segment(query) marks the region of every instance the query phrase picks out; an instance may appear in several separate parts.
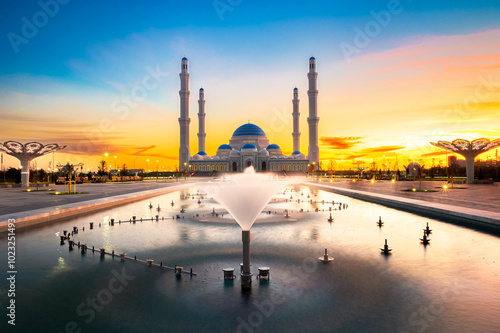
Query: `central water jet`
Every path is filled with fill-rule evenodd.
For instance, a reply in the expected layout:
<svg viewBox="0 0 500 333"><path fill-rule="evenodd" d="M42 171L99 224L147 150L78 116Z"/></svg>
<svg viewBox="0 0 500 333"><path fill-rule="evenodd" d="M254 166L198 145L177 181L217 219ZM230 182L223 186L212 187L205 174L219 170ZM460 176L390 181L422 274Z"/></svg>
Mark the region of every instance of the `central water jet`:
<svg viewBox="0 0 500 333"><path fill-rule="evenodd" d="M250 248L251 234L250 229L256 219L275 193L287 184L288 182L273 180L271 175L260 174L256 174L254 168L250 165L242 174L232 175L228 177L222 182L208 187L207 192L229 212L242 229L243 257L243 263L242 272L240 273L242 289L247 290L251 289L253 275L251 271Z"/></svg>

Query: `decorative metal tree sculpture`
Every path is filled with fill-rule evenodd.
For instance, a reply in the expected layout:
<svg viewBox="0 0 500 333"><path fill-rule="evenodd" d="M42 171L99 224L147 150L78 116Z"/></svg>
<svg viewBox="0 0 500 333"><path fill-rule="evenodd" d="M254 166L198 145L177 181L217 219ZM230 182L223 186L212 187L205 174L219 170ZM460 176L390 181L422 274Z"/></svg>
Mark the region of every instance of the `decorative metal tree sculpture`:
<svg viewBox="0 0 500 333"><path fill-rule="evenodd" d="M38 142L31 142L24 144L14 141L8 141L0 144L0 151L2 151L9 155L13 156L20 160L21 164L22 186L27 188L29 185L29 165L32 160L43 155L63 149L67 146L60 146L57 144L52 144L44 145Z"/></svg>
<svg viewBox="0 0 500 333"><path fill-rule="evenodd" d="M470 141L463 139L457 139L452 141L451 143L447 141L430 142L431 144L440 148L446 149L459 154L465 157L466 164L467 182L468 184L472 184L474 180L474 160L476 156L487 151L500 146L500 138L492 141L485 138L481 138Z"/></svg>

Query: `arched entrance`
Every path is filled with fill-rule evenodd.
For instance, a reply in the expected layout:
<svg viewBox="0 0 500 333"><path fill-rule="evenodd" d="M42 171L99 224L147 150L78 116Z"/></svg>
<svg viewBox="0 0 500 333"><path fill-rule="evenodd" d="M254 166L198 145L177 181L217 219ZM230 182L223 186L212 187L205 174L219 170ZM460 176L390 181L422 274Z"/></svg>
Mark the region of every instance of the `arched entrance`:
<svg viewBox="0 0 500 333"><path fill-rule="evenodd" d="M247 160L246 163L246 167L248 167L252 166L252 161L251 160Z"/></svg>
<svg viewBox="0 0 500 333"><path fill-rule="evenodd" d="M266 168L266 162L264 161L263 160L262 165L261 171L267 171Z"/></svg>
<svg viewBox="0 0 500 333"><path fill-rule="evenodd" d="M235 162L233 162L232 167L232 171L235 172L237 171L237 163Z"/></svg>

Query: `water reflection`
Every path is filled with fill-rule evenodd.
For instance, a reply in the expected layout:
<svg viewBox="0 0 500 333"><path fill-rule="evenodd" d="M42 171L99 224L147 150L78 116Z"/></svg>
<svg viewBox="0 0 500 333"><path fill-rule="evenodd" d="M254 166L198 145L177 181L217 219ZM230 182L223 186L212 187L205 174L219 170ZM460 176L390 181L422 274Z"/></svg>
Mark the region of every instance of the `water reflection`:
<svg viewBox="0 0 500 333"><path fill-rule="evenodd" d="M241 231L237 224L225 218L218 221L202 221L192 216L198 213L208 216L212 210L223 211L222 207L210 199L203 199L201 206L197 202L197 190L195 186L185 191L172 193L121 207L26 231L18 235L18 261L23 264L24 273L19 275L19 300L40 311L21 309L23 317L44 322L53 331L63 331L67 320L75 320L81 325L88 325L75 315L77 305L91 295L96 295L113 276L111 272L125 268L134 277L133 287L113 299L113 310L103 310L87 328L94 332L104 331L112 325L115 330L160 331L166 328L199 331L202 326L221 331L235 330L238 316L245 320L256 310L255 303L275 300L273 316L265 317L267 331L305 331L309 330L370 331L375 327L382 331L419 331L426 325L432 325L432 331L453 332L472 328L476 331L493 331L500 326L500 242L497 237L469 229L321 191L311 191L305 186L290 187L288 191L277 193L265 209L273 212L272 216L256 222L252 228L252 270L256 276L259 266L271 266L271 281L255 279L252 294L242 295L238 283L222 280L222 268L233 267L238 271L241 258ZM64 229L71 230L74 224L81 229L74 239L83 243L143 259L150 258L169 266L179 265L199 273L196 277L178 279L172 274L107 257L101 258L98 252L87 251L84 256L76 249L70 253L67 245L59 246L58 233ZM133 216L150 218L159 213L148 208L149 202L162 208L160 215L165 220L108 225L109 219L128 220ZM440 319L430 322L423 316L409 320L413 313L429 308L433 303L440 312L428 314ZM431 245L425 246L419 240L428 221L433 230ZM348 204L348 208L331 212L335 222L327 223L332 201ZM318 261L326 248L335 261L326 265ZM274 219L285 210L295 214L296 221ZM379 252L386 238L394 253L386 256ZM186 210L185 219L171 219L183 206ZM142 318L127 328L123 317ZM44 317L53 318L53 313L59 314L53 326L43 321ZM26 331L35 331L40 328L26 321ZM285 202L291 195L308 202ZM5 240L0 240L0 255L5 255ZM80 228L88 225L89 221L97 222L93 230ZM376 224L380 215L385 225L379 228ZM43 279L49 270L54 278ZM0 285L3 291L6 286L4 280ZM45 304L50 292L50 305ZM138 308L136 300L144 300Z"/></svg>

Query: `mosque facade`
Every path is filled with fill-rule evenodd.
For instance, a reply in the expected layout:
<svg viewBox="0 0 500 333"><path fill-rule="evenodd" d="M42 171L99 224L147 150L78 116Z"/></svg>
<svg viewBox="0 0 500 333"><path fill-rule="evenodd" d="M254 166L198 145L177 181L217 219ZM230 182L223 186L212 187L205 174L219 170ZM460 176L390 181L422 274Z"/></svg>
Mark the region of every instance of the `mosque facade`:
<svg viewBox="0 0 500 333"><path fill-rule="evenodd" d="M255 170L261 172L272 171L307 172L311 164L317 170L319 161L318 134L318 128L319 118L317 114L317 82L316 61L314 57L309 58L309 70L308 74L309 86L308 94L309 100L309 117L307 118L309 130L309 136L308 157L300 152L300 139L299 122L300 116L299 107L298 88L293 89L293 130L292 135L294 152L290 155L284 155L279 145L275 143L270 143L264 131L258 126L251 123L243 124L236 129L227 143L221 144L214 156L207 155L205 151L205 140L206 136L205 127L205 92L203 88L199 89L198 136L198 152L190 156L189 129L190 122L189 113L189 82L188 59L184 57L181 62L181 70L180 77L181 85L179 93L180 97L180 115L179 119L180 133L179 160L179 170L187 172L210 172L214 171L229 172L240 172L249 166L253 166Z"/></svg>

